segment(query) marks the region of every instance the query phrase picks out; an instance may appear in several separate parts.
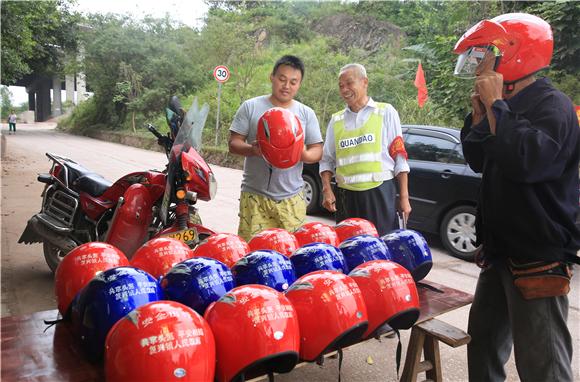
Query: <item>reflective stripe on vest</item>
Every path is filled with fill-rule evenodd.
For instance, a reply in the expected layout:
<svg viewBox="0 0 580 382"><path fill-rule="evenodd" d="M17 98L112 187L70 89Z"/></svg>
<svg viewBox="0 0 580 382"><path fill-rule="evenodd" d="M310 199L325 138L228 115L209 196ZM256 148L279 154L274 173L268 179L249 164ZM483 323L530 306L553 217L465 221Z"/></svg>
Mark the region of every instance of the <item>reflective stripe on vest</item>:
<svg viewBox="0 0 580 382"><path fill-rule="evenodd" d="M383 181L393 179L393 174L390 170L385 173L379 173L381 174L373 173L360 174L349 176L342 176L337 174L335 178L340 187L345 188L351 190L359 191L363 191L381 185ZM363 189L361 185L368 184L372 183L377 185L372 187L366 188Z"/></svg>
<svg viewBox="0 0 580 382"><path fill-rule="evenodd" d="M344 123L344 110L333 115L336 156L336 179L339 187L355 191L362 191L377 187L385 180L392 179L394 174L390 171L384 171L382 167L382 132L383 118L387 103L377 103L377 107L363 126L352 130L346 130Z"/></svg>

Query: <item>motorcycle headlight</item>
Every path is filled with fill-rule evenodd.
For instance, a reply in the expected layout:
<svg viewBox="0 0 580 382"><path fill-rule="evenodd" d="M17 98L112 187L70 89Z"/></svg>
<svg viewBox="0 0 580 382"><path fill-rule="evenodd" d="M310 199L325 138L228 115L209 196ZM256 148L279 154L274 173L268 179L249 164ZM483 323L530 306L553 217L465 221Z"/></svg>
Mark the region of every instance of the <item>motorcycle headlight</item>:
<svg viewBox="0 0 580 382"><path fill-rule="evenodd" d="M217 192L217 182L213 173L210 173L209 190L209 192L210 200L214 198Z"/></svg>

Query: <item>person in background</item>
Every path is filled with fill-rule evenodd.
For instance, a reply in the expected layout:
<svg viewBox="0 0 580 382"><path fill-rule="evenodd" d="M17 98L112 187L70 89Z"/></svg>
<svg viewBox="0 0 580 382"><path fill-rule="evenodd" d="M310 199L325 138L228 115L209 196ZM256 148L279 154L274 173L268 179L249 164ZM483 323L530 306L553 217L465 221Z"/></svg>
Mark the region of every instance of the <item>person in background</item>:
<svg viewBox="0 0 580 382"><path fill-rule="evenodd" d="M9 133L10 135L12 131L13 132L16 133L16 126L17 116L14 111L15 110L11 110L9 116L8 115Z"/></svg>
<svg viewBox="0 0 580 382"><path fill-rule="evenodd" d="M354 63L344 66L339 73L339 91L347 106L344 110L334 114L329 123L319 169L323 187L323 206L330 211L335 213L336 222L355 217L367 219L375 224L379 235L383 235L396 228L396 181L399 191L399 209L405 222L411 212L408 189L408 180L409 166L402 136L402 131L398 112L389 104L376 102L367 95L368 87L368 77L363 65ZM334 174L338 187L338 195L335 195L331 186L331 179Z"/></svg>
<svg viewBox="0 0 580 382"><path fill-rule="evenodd" d="M459 54L455 75L474 78L474 92L471 97L472 110L465 120L461 135L465 158L472 169L483 174L478 203L476 224L477 242L481 245L475 261L482 267L469 316L468 331L472 338L468 346L469 381L503 381L507 378L504 367L514 347L516 367L521 381L572 381L572 340L567 324L569 302L568 297L571 263L579 264L580 233L575 223L578 210L579 190L580 130L572 102L566 95L554 88L548 79L536 77L536 73L550 65L553 49L553 37L550 25L538 17L521 13L512 13L481 21L465 33L456 44L454 52Z"/></svg>
<svg viewBox="0 0 580 382"><path fill-rule="evenodd" d="M306 203L303 196L302 162L313 163L320 161L322 153L322 138L317 117L312 109L294 99L302 83L305 71L303 62L297 56L287 55L282 57L276 62L270 75L272 87L271 94L256 97L245 101L239 108L230 127L229 148L230 153L245 156L243 178L241 188L238 235L248 241L253 235L267 228L282 228L292 232L304 223L306 212ZM263 157L256 139L257 127L260 117L273 107L288 109L297 116L304 132L304 148L298 163L290 168L282 169L270 165Z"/></svg>

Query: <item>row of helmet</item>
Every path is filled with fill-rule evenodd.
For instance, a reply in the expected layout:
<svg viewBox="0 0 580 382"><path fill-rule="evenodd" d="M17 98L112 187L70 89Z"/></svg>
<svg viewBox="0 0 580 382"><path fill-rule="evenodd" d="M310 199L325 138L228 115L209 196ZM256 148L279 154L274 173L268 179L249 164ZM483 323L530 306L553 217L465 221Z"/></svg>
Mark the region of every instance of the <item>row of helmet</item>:
<svg viewBox="0 0 580 382"><path fill-rule="evenodd" d="M106 335L117 321L140 306L165 298L178 302L203 314L209 304L217 300L234 287L234 278L237 285L254 284L263 284L288 293L292 291L304 289L304 280L299 279L295 288L288 288L296 278L318 270L339 271L331 273L345 274L359 264L373 259L388 259L386 246L382 240L368 234L345 240L342 250L329 244L313 243L297 249L289 259L285 256L273 250L260 250L251 252L236 263L231 272L228 266L214 259L201 257L189 259L176 264L161 279L161 283L145 271L126 266L130 264L121 252L108 244L100 243L88 243L79 247L66 256L57 272L57 296L60 311L64 316L71 312L75 331L91 358L97 358L102 355ZM155 239L142 247L132 259L131 265L150 269L158 273L145 258L150 257L159 260L175 257L165 255L173 251L186 259L190 255L188 247L172 239ZM336 343L343 343L349 339L361 337L357 333L366 331L360 325L351 335L344 334L345 339ZM87 278L98 273L74 298L75 302L70 304L75 289L87 283ZM401 284L401 280L393 282L382 280L383 289ZM349 254L350 262L346 262L341 250ZM149 256L139 256L140 251Z"/></svg>
<svg viewBox="0 0 580 382"><path fill-rule="evenodd" d="M135 308L113 326L107 336L105 346L105 372L107 381L153 381L178 379L188 381L214 381L214 375L218 381L237 381L267 373L285 373L291 371L299 360L315 361L328 352L342 348L370 336L386 323L395 328L409 328L419 316L418 294L411 277L403 267L388 261L380 260L366 263L358 267L348 276L335 271L317 271L299 278L284 294L266 286L252 284L234 288L209 306L203 318L192 309L173 301L152 301Z"/></svg>
<svg viewBox="0 0 580 382"><path fill-rule="evenodd" d="M214 251L209 251L208 241L200 246L207 257L199 257L186 261L192 255L187 246L177 240L166 238L153 239L138 250L130 263L120 251L110 245L103 243L87 243L80 246L67 255L57 270L55 287L59 310L63 316L67 316L71 303L80 290L98 273L110 268L129 265L146 271L156 279L163 278L162 284L168 295L177 301L183 302L202 313L207 305L216 299L206 298L203 294L211 294L213 288L229 285L229 290L234 286L229 267L215 258L220 258L232 248L242 247L243 240L236 235L214 235L224 241L223 246L210 246ZM242 256L232 267L237 286L255 283L269 286L283 292L299 277L317 270L336 270L345 274L363 262L373 260L393 260L385 242L371 235L359 235L345 240L338 248L332 245L318 242L305 245L297 249L289 258L274 250L257 250ZM405 267L415 271L422 268L413 265ZM198 278L204 282L194 283ZM396 235L394 240L398 240L400 235Z"/></svg>
<svg viewBox="0 0 580 382"><path fill-rule="evenodd" d="M234 266L237 261L252 251L263 250L274 250L290 258L302 252L297 250L312 243L325 243L343 249L342 244L356 236L367 235L378 238L379 236L373 223L361 218L348 218L333 227L320 222L306 223L293 233L279 228L266 229L253 236L248 243L236 235L224 233L213 235L207 239L194 249L193 255L216 258L230 267ZM431 269L432 263L431 253L426 241L420 233L412 230L396 230L380 238L388 247L384 250L388 253L380 257L395 261L406 267L413 275L416 280L423 279Z"/></svg>
<svg viewBox="0 0 580 382"><path fill-rule="evenodd" d="M319 270L300 277L283 293L262 285L252 284L236 287L208 307L204 316L212 330L216 341L217 373L218 380L225 381L239 380L242 376L253 376L271 372L284 373L290 371L300 359L309 362L315 361L325 354L373 336L385 323L394 328L405 329L411 327L419 316L419 300L415 283L407 270L395 263L385 260L376 260L359 265L348 276L338 271ZM248 349L242 353L238 349Z"/></svg>
<svg viewBox="0 0 580 382"><path fill-rule="evenodd" d="M250 241L251 247L235 234L220 234L214 235L198 246L192 254L187 246L181 242L167 238L157 238L146 243L135 253L130 265L146 271L157 279L168 273L163 283L166 288L166 294L195 308L201 313L213 299L195 297L204 288L212 289L217 281L213 279L220 274L221 285L232 280L222 277L228 267L219 262L213 262L209 259L180 264L167 273L175 264L193 256L204 256L225 261L232 267L238 285L256 283L270 286L282 292L299 277L316 270L336 270L346 274L360 263L377 259L394 260L410 270L415 280L421 280L431 268L430 251L424 239L417 232L398 230L378 240L373 224L362 219L346 219L334 229L321 223L308 223L298 230L297 235L304 242L309 242L307 236L315 240L335 242L336 231L346 238L352 234L366 233L345 239L338 247L320 242L304 245L291 253L290 259L272 250L258 250L248 253L249 248L274 248L288 253L288 244L297 241L289 232L279 229L264 230ZM87 243L75 249L62 263L58 270L55 284L59 310L63 316L67 316L72 300L96 273L117 266L126 266L130 263L120 251L104 243ZM194 280L192 268L205 272L211 281L195 286L188 284L194 291L185 288L185 279ZM199 300L199 304L194 304L193 299Z"/></svg>
<svg viewBox="0 0 580 382"><path fill-rule="evenodd" d="M395 328L409 328L418 317L418 297L416 288L410 273L398 264L383 259L364 263L354 269L349 276L337 271L316 271L301 277L283 294L270 287L254 284L237 287L225 292L232 284L222 289L223 295L209 306L205 313L205 320L192 308L175 301L163 301L163 287L147 272L131 267L121 266L101 272L82 289L72 305L72 320L75 333L91 360L105 355L105 370L108 381L143 380L165 380L170 376L190 376L184 380L212 380L216 361L219 381L232 381L243 376L265 372L288 372L299 360L314 361L323 354L370 336L386 322ZM184 263L202 260L227 267L213 258L188 259ZM240 355L239 348L249 349ZM181 262L173 269L183 268Z"/></svg>
<svg viewBox="0 0 580 382"><path fill-rule="evenodd" d="M386 259L394 261L402 265L410 271L416 281L424 279L432 267L432 256L426 241L421 234L413 230L401 229L395 230L379 238L386 246L382 245L377 239L379 235L374 224L367 220L359 218L350 218L342 221L334 227L318 222L306 223L292 234L280 228L267 229L254 236L249 242L249 246L252 251L264 249L271 249L281 253L291 258L298 254L302 254L302 248L314 243L325 243L339 248L346 258L349 268L353 268L352 264L360 264L360 256L371 256L365 260L373 259L373 254L378 259ZM202 243L198 249L204 248Z"/></svg>
<svg viewBox="0 0 580 382"><path fill-rule="evenodd" d="M353 269L353 264L360 264L360 256L367 256L367 260L374 258L367 253L375 253L377 259L385 259L392 260L406 267L417 281L424 278L433 264L429 248L422 235L413 230L396 230L380 238L386 247L379 243L377 230L371 222L358 218L351 218L343 221L334 227L318 222L306 223L293 233L277 228L267 229L258 233L247 243L237 235L226 233L214 234L201 243L191 252L185 244L165 238L151 240L137 250L131 261L131 265L145 270L157 278L161 277L176 263L190 257L209 257L219 260L231 268L249 253L261 250L274 250L290 258L296 255L306 256L323 250L317 246L312 246L307 250L302 250L305 246L316 243L325 243L339 248L346 258L348 268L344 267L343 272L348 274L348 269ZM298 257L293 262L299 277L309 271L297 267ZM367 235L373 237L364 239L360 235ZM325 258L334 256L329 252Z"/></svg>

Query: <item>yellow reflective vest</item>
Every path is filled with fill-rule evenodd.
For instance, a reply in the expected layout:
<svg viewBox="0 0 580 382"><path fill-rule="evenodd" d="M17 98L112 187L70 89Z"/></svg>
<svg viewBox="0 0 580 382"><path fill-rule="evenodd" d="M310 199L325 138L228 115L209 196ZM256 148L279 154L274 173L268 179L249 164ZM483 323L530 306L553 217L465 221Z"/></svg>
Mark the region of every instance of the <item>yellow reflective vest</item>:
<svg viewBox="0 0 580 382"><path fill-rule="evenodd" d="M364 125L353 130L346 130L344 122L345 109L333 115L333 124L336 153L336 172L335 176L339 187L355 191L363 191L377 187L384 181L393 177L392 173L384 171L381 159L382 153L382 133L384 114L388 103L376 103L377 107L373 112Z"/></svg>

